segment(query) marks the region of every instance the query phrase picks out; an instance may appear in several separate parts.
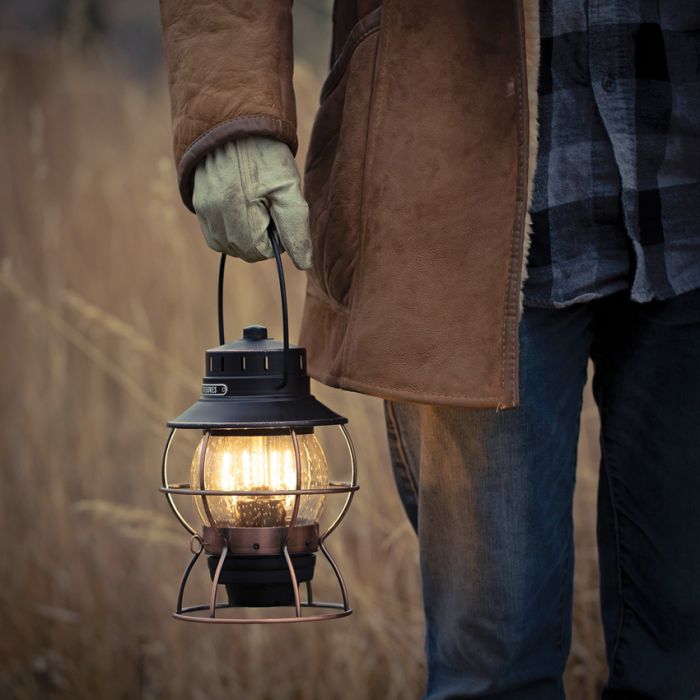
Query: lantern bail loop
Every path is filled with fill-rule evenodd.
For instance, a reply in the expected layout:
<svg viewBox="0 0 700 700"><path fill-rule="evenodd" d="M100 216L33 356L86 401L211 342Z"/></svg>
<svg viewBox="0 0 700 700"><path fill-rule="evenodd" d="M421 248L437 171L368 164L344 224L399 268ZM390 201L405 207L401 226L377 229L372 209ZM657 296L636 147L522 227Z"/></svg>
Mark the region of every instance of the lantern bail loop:
<svg viewBox="0 0 700 700"><path fill-rule="evenodd" d="M278 233L272 221L266 230L273 249L276 262L279 283L282 315L284 356L282 381L277 388L282 389L286 386L288 377L289 355L289 342L288 311L286 285L283 266L281 258L281 246ZM217 292L218 322L219 340L220 346L225 344L225 336L223 302L223 294L225 269L227 254L222 252L220 259Z"/></svg>

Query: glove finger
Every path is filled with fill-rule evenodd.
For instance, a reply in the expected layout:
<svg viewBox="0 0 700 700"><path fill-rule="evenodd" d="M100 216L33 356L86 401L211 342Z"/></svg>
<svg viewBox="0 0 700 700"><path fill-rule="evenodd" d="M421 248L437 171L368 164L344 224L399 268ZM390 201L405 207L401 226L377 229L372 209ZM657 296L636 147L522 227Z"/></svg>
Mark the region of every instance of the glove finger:
<svg viewBox="0 0 700 700"><path fill-rule="evenodd" d="M240 252L240 257L247 262L254 262L264 260L273 256L273 251L269 243L267 232L270 219L263 192L256 192L256 185L259 185L257 174L257 161L251 160L248 145L250 139L242 139L230 144L234 149L240 177L242 204L237 213L238 217L237 226L231 227Z"/></svg>
<svg viewBox="0 0 700 700"><path fill-rule="evenodd" d="M223 223L212 225L207 216L198 213L197 217L200 229L207 244L214 251L237 257L239 257L239 253L238 249L225 234L225 229ZM223 231L224 235L220 235Z"/></svg>
<svg viewBox="0 0 700 700"><path fill-rule="evenodd" d="M302 195L298 181L290 181L282 186L274 190L269 196L271 204L270 213L279 234L282 244L296 267L301 270L309 269L312 265L312 246L309 229L309 217L308 206Z"/></svg>
<svg viewBox="0 0 700 700"><path fill-rule="evenodd" d="M299 246L293 238L298 218L292 209L300 204L306 209L306 204L301 194L297 167L291 152L286 144L275 140L248 138L237 142L242 184L247 195L249 218L249 228L255 252L250 254L271 258L274 254L268 232L271 216L276 225L283 248L287 250L291 257L296 256L295 265L308 263L298 253ZM308 236L308 223L299 236Z"/></svg>
<svg viewBox="0 0 700 700"><path fill-rule="evenodd" d="M232 210L240 209L240 202L232 202L230 206L222 206L222 202L230 197L226 185L219 173L220 158L208 158L197 169L195 173L195 184L193 194L193 204L200 228L207 244L211 249L239 258L240 251L236 244L237 236L231 235L230 230L232 221L235 221L235 213L232 217Z"/></svg>
<svg viewBox="0 0 700 700"><path fill-rule="evenodd" d="M269 239L268 230L270 223L270 215L264 199L247 202L247 220L248 236L246 237L245 246L241 246L241 256L245 261L253 262L268 259L274 257L274 253Z"/></svg>

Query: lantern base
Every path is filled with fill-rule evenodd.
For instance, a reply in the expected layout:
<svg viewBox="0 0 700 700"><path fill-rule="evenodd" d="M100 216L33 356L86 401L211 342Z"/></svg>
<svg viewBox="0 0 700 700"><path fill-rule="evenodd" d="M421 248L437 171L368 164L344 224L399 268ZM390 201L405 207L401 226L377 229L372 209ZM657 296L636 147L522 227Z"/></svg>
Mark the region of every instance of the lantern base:
<svg viewBox="0 0 700 700"><path fill-rule="evenodd" d="M225 585L230 606L235 607L258 607L291 606L295 604L294 591L289 570L284 556L280 555L270 556L227 556L224 560L218 584ZM315 554L311 553L290 554L298 585L312 580L315 566ZM218 556L207 556L208 566L213 580L218 562Z"/></svg>
<svg viewBox="0 0 700 700"><path fill-rule="evenodd" d="M247 557L278 556L286 539L288 551L292 554L299 554L312 552L317 550L319 546L319 526L317 522L298 524L290 530L287 526L267 527L219 527L215 529L208 525L204 525L202 534L204 550L209 555L218 556L226 543L228 550L228 557L238 557L243 559Z"/></svg>

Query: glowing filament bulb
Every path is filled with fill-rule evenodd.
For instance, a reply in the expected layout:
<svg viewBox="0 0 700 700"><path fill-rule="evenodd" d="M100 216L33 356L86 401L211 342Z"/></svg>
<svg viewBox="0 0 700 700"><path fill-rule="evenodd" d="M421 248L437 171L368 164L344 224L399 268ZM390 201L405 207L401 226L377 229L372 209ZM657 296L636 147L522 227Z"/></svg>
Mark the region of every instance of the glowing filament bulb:
<svg viewBox="0 0 700 700"><path fill-rule="evenodd" d="M256 434L247 435L238 432L234 434L217 433L209 436L204 463L204 485L206 490L240 491L266 491L295 490L297 485L297 467L291 435L282 433ZM279 527L289 524L294 507L295 495L245 496L220 496L210 495L205 498L209 511L216 527ZM325 456L314 433L297 434L302 489L325 488L328 484L328 469ZM317 521L324 503L324 494L299 496L298 525ZM191 466L191 482L196 489L200 486L199 464L201 451L205 438L203 437L195 451ZM197 497L196 502L202 521L210 523L201 497Z"/></svg>

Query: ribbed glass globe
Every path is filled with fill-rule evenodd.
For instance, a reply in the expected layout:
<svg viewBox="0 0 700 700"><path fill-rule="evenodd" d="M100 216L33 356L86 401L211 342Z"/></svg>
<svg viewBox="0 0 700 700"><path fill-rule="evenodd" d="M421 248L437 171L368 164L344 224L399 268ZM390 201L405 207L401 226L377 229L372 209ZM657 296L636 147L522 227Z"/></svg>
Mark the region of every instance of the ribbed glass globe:
<svg viewBox="0 0 700 700"><path fill-rule="evenodd" d="M296 489L296 467L293 443L290 434L255 434L252 430L250 435L211 435L207 445L204 468L204 488L208 490L248 490L265 491ZM294 495L280 496L207 496L207 503L216 527L267 527L288 525L291 519L294 503ZM301 488L324 488L328 486L328 468L325 455L315 434L297 434L301 468ZM299 525L317 522L325 500L324 494L301 496L297 521ZM201 489L199 465L204 436L196 448L191 465L190 479L192 488ZM194 497L200 516L205 524L210 524L201 496Z"/></svg>

